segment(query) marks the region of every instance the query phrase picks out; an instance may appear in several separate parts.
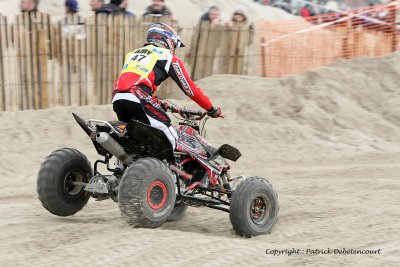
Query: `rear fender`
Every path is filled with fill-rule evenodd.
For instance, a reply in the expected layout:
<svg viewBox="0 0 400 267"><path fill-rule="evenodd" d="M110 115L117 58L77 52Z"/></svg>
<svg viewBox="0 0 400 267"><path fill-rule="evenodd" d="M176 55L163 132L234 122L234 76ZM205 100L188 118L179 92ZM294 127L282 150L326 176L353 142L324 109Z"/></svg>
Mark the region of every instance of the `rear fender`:
<svg viewBox="0 0 400 267"><path fill-rule="evenodd" d="M96 150L99 155L105 156L110 153L105 149L96 141L94 136L95 132L88 126L85 120L78 115L74 113L72 113L72 114L76 121L82 128L85 132L91 139L92 142L95 147Z"/></svg>
<svg viewBox="0 0 400 267"><path fill-rule="evenodd" d="M171 164L174 160L173 147L164 132L151 126L145 124L134 120L131 120L126 126L127 133L129 137L130 143L141 146L144 150L140 152L143 157L153 157L158 159L162 161L165 160ZM134 150L134 147L131 148Z"/></svg>

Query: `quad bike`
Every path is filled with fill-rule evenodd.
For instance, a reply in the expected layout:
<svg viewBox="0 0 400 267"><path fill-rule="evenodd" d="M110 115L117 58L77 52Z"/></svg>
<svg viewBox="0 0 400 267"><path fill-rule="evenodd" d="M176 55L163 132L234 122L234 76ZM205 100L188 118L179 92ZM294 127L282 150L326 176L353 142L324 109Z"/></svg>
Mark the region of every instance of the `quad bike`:
<svg viewBox="0 0 400 267"><path fill-rule="evenodd" d="M134 227L156 228L166 221L177 221L181 219L189 206L203 206L228 212L234 229L239 235L249 237L269 233L276 222L279 209L277 193L266 179L255 177L247 178L243 176L232 177L228 160L236 161L241 155L238 149L226 144L217 149L211 146L203 137L205 123L209 117L202 111L178 108L168 104L169 111L180 114L183 118L179 124L177 148L173 150L171 143L162 131L134 120L128 123L103 121L94 119L86 120L73 113L74 118L91 139L99 155L103 156L105 160L97 160L92 167L85 155L75 149L65 148L54 151L45 159L40 168L37 181L38 196L44 207L53 214L60 216L70 216L82 209L91 197L100 200L111 199L118 203L122 215L128 223ZM119 168L111 168L110 159L114 156L125 165L124 172ZM98 164L104 164L110 174L100 174Z"/></svg>

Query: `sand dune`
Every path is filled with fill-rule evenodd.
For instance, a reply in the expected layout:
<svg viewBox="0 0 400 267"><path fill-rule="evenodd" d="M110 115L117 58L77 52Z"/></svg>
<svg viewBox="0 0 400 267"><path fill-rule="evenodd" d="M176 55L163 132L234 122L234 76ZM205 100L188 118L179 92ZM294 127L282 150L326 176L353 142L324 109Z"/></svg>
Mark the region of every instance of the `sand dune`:
<svg viewBox="0 0 400 267"><path fill-rule="evenodd" d="M57 148L72 147L81 150L93 162L98 158L90 141L73 119L70 112L76 112L86 117L104 119L115 119L111 106L63 107L39 111L5 112L0 114L1 131L0 135L2 194L0 198L0 266L100 266L218 266L339 266L398 266L400 241L398 193L400 189L400 96L398 90L398 78L400 71L400 54L380 59L361 59L341 62L309 72L302 76L275 79L235 76L217 76L200 80L199 84L224 111L227 119L209 120L207 138L215 145L229 143L238 147L244 155L234 166L235 173L268 177L278 191L281 207L278 223L271 234L250 239L239 238L233 232L227 214L204 208L189 208L187 215L181 222L167 223L155 230L131 229L120 219L117 205L111 201L97 202L91 200L82 211L69 218L59 218L49 214L36 198L36 177L40 164L46 155ZM309 255L275 256L265 254L265 249L287 249L291 248L308 249L342 248L365 249L382 249L382 255ZM196 106L181 95L171 102L190 107Z"/></svg>

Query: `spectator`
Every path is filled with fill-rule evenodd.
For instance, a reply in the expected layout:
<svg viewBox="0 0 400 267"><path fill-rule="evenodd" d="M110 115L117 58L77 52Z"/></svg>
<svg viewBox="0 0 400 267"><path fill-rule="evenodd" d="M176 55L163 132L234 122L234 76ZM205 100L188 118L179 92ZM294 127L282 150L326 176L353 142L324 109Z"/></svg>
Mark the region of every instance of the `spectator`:
<svg viewBox="0 0 400 267"><path fill-rule="evenodd" d="M291 9L288 2L284 1L277 1L273 3L272 6L275 7L279 8L289 13L292 13Z"/></svg>
<svg viewBox="0 0 400 267"><path fill-rule="evenodd" d="M122 0L122 2L120 6L121 10L123 11L124 15L129 16L133 16L135 15L131 12L127 11L128 4L128 0Z"/></svg>
<svg viewBox="0 0 400 267"><path fill-rule="evenodd" d="M91 8L91 10L95 12L104 6L104 0L91 0L90 4Z"/></svg>
<svg viewBox="0 0 400 267"><path fill-rule="evenodd" d="M20 6L21 12L35 12L39 11L37 9L39 2L39 0L21 0L20 2Z"/></svg>
<svg viewBox="0 0 400 267"><path fill-rule="evenodd" d="M253 24L250 24L246 15L246 9L244 6L241 5L237 6L233 14L231 19L227 24L228 27L232 29L237 28L233 26L238 26L243 28L243 29L248 27L250 29L249 33L252 34L253 34Z"/></svg>
<svg viewBox="0 0 400 267"><path fill-rule="evenodd" d="M208 21L210 22L212 27L215 27L221 25L221 15L220 8L216 6L211 6L208 11L208 12L201 16L200 20L201 22Z"/></svg>
<svg viewBox="0 0 400 267"><path fill-rule="evenodd" d="M236 47L236 51L237 55L245 55L245 48L252 44L253 36L254 34L253 25L249 23L248 19L246 15L246 8L241 5L236 7L231 19L227 24L228 28L234 32L231 33L236 33L240 32L240 35L235 38L233 42L222 44L222 50L226 51L230 51L232 44ZM242 59L239 59L240 63L243 63ZM234 74L240 74L239 72Z"/></svg>
<svg viewBox="0 0 400 267"><path fill-rule="evenodd" d="M304 5L300 10L300 16L304 17L307 21L309 21L311 16L310 10L309 9L310 5L308 4Z"/></svg>
<svg viewBox="0 0 400 267"><path fill-rule="evenodd" d="M77 0L66 0L65 3L66 14L74 14L78 12L78 4Z"/></svg>
<svg viewBox="0 0 400 267"><path fill-rule="evenodd" d="M197 79L213 75L214 63L217 51L219 51L221 47L221 42L223 25L222 25L220 17L221 15L219 7L215 6L211 6L205 14L200 17L199 23L194 29L191 48L189 60L189 64L196 65L198 58L202 58L202 63L203 67L199 68L194 67L192 76L193 76ZM202 55L202 53L199 48L202 42L204 46L204 43L205 42L201 40L206 40L207 56Z"/></svg>
<svg viewBox="0 0 400 267"><path fill-rule="evenodd" d="M228 25L233 23L236 22L246 22L247 20L247 16L245 14L245 7L241 5L239 5L235 10L230 21L229 20Z"/></svg>
<svg viewBox="0 0 400 267"><path fill-rule="evenodd" d="M101 8L95 10L96 14L112 14L116 15L119 14L123 14L123 12L120 6L122 2L122 0L111 0L109 4L106 4L101 7Z"/></svg>
<svg viewBox="0 0 400 267"><path fill-rule="evenodd" d="M147 7L143 16L167 16L171 17L173 21L176 21L176 19L171 11L165 4L165 0L152 0L152 5L151 5Z"/></svg>

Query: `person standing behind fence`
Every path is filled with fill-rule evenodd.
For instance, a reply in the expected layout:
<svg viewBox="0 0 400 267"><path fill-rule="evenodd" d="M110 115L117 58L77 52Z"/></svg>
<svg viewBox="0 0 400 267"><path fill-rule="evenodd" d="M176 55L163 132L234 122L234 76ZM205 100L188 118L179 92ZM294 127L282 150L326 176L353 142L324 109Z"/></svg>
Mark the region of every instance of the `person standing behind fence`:
<svg viewBox="0 0 400 267"><path fill-rule="evenodd" d="M254 31L254 27L252 23L249 22L246 13L246 9L243 5L238 5L235 10L230 21L227 22L227 27L231 29L238 30L240 29L242 32L242 34L250 34L248 38L248 46L252 43ZM241 38L244 39L246 38Z"/></svg>
<svg viewBox="0 0 400 267"><path fill-rule="evenodd" d="M237 6L233 14L231 19L227 24L228 27L232 27L235 24L239 23L243 24L247 22L247 17L245 13L245 7L240 5L241 6Z"/></svg>
<svg viewBox="0 0 400 267"><path fill-rule="evenodd" d="M196 79L200 79L212 75L214 69L217 51L220 51L221 43L221 39L223 31L223 26L220 19L221 15L220 8L216 6L211 6L205 14L200 17L199 23L193 32L188 61L192 66L192 76Z"/></svg>
<svg viewBox="0 0 400 267"><path fill-rule="evenodd" d="M90 4L91 8L91 10L95 12L104 6L104 0L91 0Z"/></svg>
<svg viewBox="0 0 400 267"><path fill-rule="evenodd" d="M116 15L120 14L124 14L124 13L120 6L122 2L122 0L111 0L109 4L106 4L104 5L100 8L95 11L96 14L112 14Z"/></svg>
<svg viewBox="0 0 400 267"><path fill-rule="evenodd" d="M223 73L241 75L246 75L249 71L247 66L249 62L246 59L246 49L252 44L253 40L254 33L253 26L249 21L246 15L246 9L243 5L238 5L235 9L231 19L227 24L229 31L222 33L226 36L222 39L224 40L221 44L221 50L220 54L223 62L220 66L219 72Z"/></svg>
<svg viewBox="0 0 400 267"><path fill-rule="evenodd" d="M304 5L300 10L300 16L304 17L307 21L309 21L311 16L311 13L309 9L310 5L308 4Z"/></svg>
<svg viewBox="0 0 400 267"><path fill-rule="evenodd" d="M128 0L122 0L122 4L121 2L120 7L122 11L125 16L136 16L131 12L127 11L128 4Z"/></svg>
<svg viewBox="0 0 400 267"><path fill-rule="evenodd" d="M210 22L210 26L213 28L221 25L221 11L219 7L215 6L211 6L206 13L201 16L200 18L200 22L208 21Z"/></svg>
<svg viewBox="0 0 400 267"><path fill-rule="evenodd" d="M77 0L66 0L65 2L65 6L66 14L76 14L78 11L78 4Z"/></svg>
<svg viewBox="0 0 400 267"><path fill-rule="evenodd" d="M21 12L36 12L38 11L37 7L38 9L39 0L21 0L20 3L20 8Z"/></svg>
<svg viewBox="0 0 400 267"><path fill-rule="evenodd" d="M170 17L173 21L176 21L177 20L170 9L165 5L165 0L152 0L152 5L148 6L146 9L144 15L143 13L143 17L148 16L166 16Z"/></svg>

